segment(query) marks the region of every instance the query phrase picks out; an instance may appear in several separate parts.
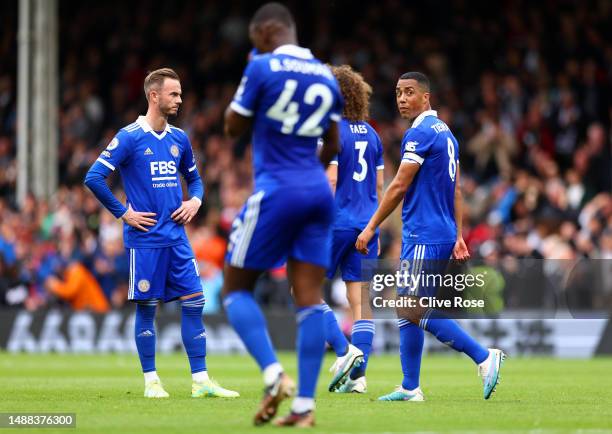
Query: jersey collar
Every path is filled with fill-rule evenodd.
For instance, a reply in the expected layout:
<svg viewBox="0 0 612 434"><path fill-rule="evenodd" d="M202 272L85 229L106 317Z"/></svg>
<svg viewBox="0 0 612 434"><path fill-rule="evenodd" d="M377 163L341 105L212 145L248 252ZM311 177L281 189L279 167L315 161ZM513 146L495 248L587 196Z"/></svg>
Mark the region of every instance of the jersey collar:
<svg viewBox="0 0 612 434"><path fill-rule="evenodd" d="M154 131L147 121L145 116L139 116L136 122L137 122L145 133L149 132L153 135L160 140L164 138L166 134L170 132L171 134L171 129L169 124L167 122L165 128L163 132L160 134Z"/></svg>
<svg viewBox="0 0 612 434"><path fill-rule="evenodd" d="M290 44L286 44L276 48L273 52L275 54L281 54L288 55L299 58L304 59L313 59L314 57L310 49L300 47L296 45Z"/></svg>
<svg viewBox="0 0 612 434"><path fill-rule="evenodd" d="M433 110L429 110L422 112L413 122L411 128L415 128L428 116L433 116L437 117L437 111Z"/></svg>

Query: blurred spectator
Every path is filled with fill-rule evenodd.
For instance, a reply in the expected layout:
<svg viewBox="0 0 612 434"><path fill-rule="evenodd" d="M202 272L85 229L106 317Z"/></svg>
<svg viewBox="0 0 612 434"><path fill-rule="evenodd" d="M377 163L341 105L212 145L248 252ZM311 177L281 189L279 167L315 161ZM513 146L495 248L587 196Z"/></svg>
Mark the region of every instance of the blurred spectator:
<svg viewBox="0 0 612 434"><path fill-rule="evenodd" d="M110 310L109 304L103 293L102 289L91 272L84 267L81 263L74 262L66 266L61 279L54 275L48 277L45 281L45 286L50 292L68 303L75 310L90 310L97 313L104 313Z"/></svg>

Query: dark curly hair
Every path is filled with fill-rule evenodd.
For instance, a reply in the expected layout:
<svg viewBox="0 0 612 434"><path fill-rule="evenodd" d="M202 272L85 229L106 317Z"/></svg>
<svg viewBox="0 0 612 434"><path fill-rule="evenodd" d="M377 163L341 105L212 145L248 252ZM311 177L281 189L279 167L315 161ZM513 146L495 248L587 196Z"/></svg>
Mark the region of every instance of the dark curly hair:
<svg viewBox="0 0 612 434"><path fill-rule="evenodd" d="M372 87L366 82L361 74L355 71L348 65L341 65L339 66L330 66L331 71L339 83L341 92L345 102L343 113L343 117L353 122L369 120L369 111L370 97L372 93Z"/></svg>

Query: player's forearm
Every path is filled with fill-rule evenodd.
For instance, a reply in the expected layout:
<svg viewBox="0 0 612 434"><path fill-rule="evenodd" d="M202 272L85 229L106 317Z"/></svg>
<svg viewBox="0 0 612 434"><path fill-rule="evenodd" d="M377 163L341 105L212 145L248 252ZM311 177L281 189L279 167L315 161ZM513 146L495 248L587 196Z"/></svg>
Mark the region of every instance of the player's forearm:
<svg viewBox="0 0 612 434"><path fill-rule="evenodd" d="M326 173L330 187L331 190L334 195L336 191L337 181L337 170L338 168L337 164L330 164L327 168Z"/></svg>
<svg viewBox="0 0 612 434"><path fill-rule="evenodd" d="M401 201L406 191L407 190L403 186L396 182L392 182L382 198L378 207L375 213L368 224L369 229L376 230L382 223L395 209Z"/></svg>
<svg viewBox="0 0 612 434"><path fill-rule="evenodd" d="M113 194L106 182L105 178L102 174L90 169L85 178L84 183L92 192L95 196L103 205L107 209L117 218L123 217L127 209Z"/></svg>
<svg viewBox="0 0 612 434"><path fill-rule="evenodd" d="M336 122L331 122L329 127L322 138L323 140L323 144L319 154L319 158L324 168L327 169L330 163L337 154L339 153L340 149L339 145L340 141L338 125Z"/></svg>
<svg viewBox="0 0 612 434"><path fill-rule="evenodd" d="M462 228L463 206L463 199L461 191L458 186L455 191L455 219L457 230L457 239L462 238Z"/></svg>
<svg viewBox="0 0 612 434"><path fill-rule="evenodd" d="M461 190L461 182L460 169L458 164L457 167L455 187L455 208L454 213L457 230L457 239L462 239L462 235L463 203L463 198Z"/></svg>
<svg viewBox="0 0 612 434"><path fill-rule="evenodd" d="M224 131L227 136L233 139L238 139L249 131L251 123L251 119L240 115L233 111L229 105L225 112L224 121L225 119L224 127Z"/></svg>
<svg viewBox="0 0 612 434"><path fill-rule="evenodd" d="M327 168L334 157L339 151L339 148L337 142L329 143L325 142L322 147L319 156L319 158L324 168Z"/></svg>

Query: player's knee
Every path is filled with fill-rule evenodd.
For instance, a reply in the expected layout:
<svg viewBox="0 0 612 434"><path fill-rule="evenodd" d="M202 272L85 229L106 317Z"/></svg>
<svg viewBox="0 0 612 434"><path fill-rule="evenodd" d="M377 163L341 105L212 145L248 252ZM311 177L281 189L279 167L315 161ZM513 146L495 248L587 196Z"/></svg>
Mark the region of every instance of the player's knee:
<svg viewBox="0 0 612 434"><path fill-rule="evenodd" d="M195 294L179 298L184 312L184 313L191 314L197 312L201 315L203 309L205 304L205 298L201 292Z"/></svg>
<svg viewBox="0 0 612 434"><path fill-rule="evenodd" d="M203 293L202 291L187 295L180 297L181 302L182 301L187 301L185 300L195 299L201 297L203 298Z"/></svg>
<svg viewBox="0 0 612 434"><path fill-rule="evenodd" d="M411 322L418 325L421 318L422 318L424 311L416 307L398 307L396 310L398 318L406 319Z"/></svg>
<svg viewBox="0 0 612 434"><path fill-rule="evenodd" d="M221 292L222 297L226 297L233 292L240 291L253 291L258 277L259 277L260 271L242 269L231 266L226 263L224 269L224 280Z"/></svg>
<svg viewBox="0 0 612 434"><path fill-rule="evenodd" d="M322 290L315 288L309 288L299 289L294 287L293 295L295 302L296 306L301 307L310 306L321 303L322 295Z"/></svg>

